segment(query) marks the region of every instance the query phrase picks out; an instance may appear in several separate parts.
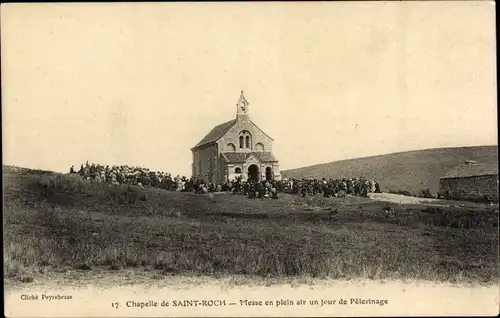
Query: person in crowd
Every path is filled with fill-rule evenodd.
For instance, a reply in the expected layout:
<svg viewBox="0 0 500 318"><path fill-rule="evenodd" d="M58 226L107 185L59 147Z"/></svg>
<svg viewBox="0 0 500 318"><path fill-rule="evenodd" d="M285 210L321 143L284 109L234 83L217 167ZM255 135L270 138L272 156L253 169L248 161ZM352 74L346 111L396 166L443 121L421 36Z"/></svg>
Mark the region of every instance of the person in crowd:
<svg viewBox="0 0 500 318"><path fill-rule="evenodd" d="M278 199L278 192L276 188L274 187L272 188L271 189L271 198L274 199Z"/></svg>
<svg viewBox="0 0 500 318"><path fill-rule="evenodd" d="M257 182L257 188L258 198L260 199L264 199L264 196L266 192L266 188L264 183L262 182Z"/></svg>
<svg viewBox="0 0 500 318"><path fill-rule="evenodd" d="M306 184L305 180L304 178L300 184L301 190L301 196L305 198L307 196L308 188L309 188L307 182Z"/></svg>
<svg viewBox="0 0 500 318"><path fill-rule="evenodd" d="M245 182L243 186L243 191L245 196L249 195L250 189L250 184L247 182Z"/></svg>
<svg viewBox="0 0 500 318"><path fill-rule="evenodd" d="M251 181L249 184L249 188L248 197L251 199L255 199L256 197L256 187L255 183Z"/></svg>

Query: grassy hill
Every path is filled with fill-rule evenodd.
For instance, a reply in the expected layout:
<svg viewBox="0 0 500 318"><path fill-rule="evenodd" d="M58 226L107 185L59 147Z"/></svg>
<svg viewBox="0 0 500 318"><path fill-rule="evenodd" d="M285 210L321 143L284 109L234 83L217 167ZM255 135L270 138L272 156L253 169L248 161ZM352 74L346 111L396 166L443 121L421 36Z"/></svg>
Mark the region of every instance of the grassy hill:
<svg viewBox="0 0 500 318"><path fill-rule="evenodd" d="M458 165L462 164L466 160L475 160L479 162L498 162L498 146L478 146L475 147L441 148L388 154L347 160L338 161L282 171L284 177L299 178L319 178L326 177L339 178L364 177L379 181L382 191L399 190L405 190L415 194L428 187L434 195L439 189L439 178Z"/></svg>
<svg viewBox="0 0 500 318"><path fill-rule="evenodd" d="M365 198L324 198L320 196L307 198L283 193L278 200L253 200L233 194L201 195L123 185L117 186L92 183L74 175L65 175L44 171L4 167L4 274L7 281L27 283L55 275L84 273L88 276L95 272L129 270L140 272L148 271L164 275L243 275L266 277L321 277L337 279L361 278L376 279L421 279L441 281L495 282L498 278L498 208L469 202L460 206L444 205L439 208L415 204L404 205L375 202ZM382 209L391 206L396 214L387 218Z"/></svg>

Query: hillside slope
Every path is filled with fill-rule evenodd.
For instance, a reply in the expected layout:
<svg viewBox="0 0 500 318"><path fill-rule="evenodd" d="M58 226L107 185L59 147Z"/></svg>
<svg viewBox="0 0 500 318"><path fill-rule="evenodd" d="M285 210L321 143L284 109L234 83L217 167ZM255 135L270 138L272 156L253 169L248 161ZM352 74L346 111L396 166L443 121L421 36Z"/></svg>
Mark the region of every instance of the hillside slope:
<svg viewBox="0 0 500 318"><path fill-rule="evenodd" d="M325 177L340 178L363 177L380 181L382 191L397 190L405 190L416 193L426 188L430 188L432 192L436 193L439 187L439 178L453 168L467 160L474 160L487 163L498 163L498 146L479 146L475 147L440 148L397 153L339 161L282 171L283 176L291 178L320 178Z"/></svg>
<svg viewBox="0 0 500 318"><path fill-rule="evenodd" d="M45 171L3 167L4 189L4 278L13 282L27 283L54 278L59 279L61 274L85 273L86 281L97 278L101 271L132 273L154 272L159 279L175 276L218 276L245 275L270 279L289 277L321 277L333 279L402 279L485 283L498 281L498 211L496 207L471 203L463 206L447 205L434 207L418 204L385 203L359 197L325 198L320 195L304 198L298 195L282 194L278 200L251 200L241 195L223 194L205 195L123 185L119 186L90 182L76 175L52 173ZM388 207L395 210L394 216L388 217L383 211Z"/></svg>

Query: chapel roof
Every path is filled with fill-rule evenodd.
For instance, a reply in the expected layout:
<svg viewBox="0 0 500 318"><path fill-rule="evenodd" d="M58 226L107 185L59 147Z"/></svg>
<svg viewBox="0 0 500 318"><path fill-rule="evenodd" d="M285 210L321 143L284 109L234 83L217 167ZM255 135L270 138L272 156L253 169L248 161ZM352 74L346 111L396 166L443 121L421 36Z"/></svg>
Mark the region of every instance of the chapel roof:
<svg viewBox="0 0 500 318"><path fill-rule="evenodd" d="M477 176L498 175L498 167L497 163L466 163L456 167L447 173L442 179L457 178L473 177Z"/></svg>
<svg viewBox="0 0 500 318"><path fill-rule="evenodd" d="M245 162L246 158L247 158L247 154L245 153L227 152L222 153L222 154L228 163L229 162L236 163Z"/></svg>
<svg viewBox="0 0 500 318"><path fill-rule="evenodd" d="M198 144L196 144L195 148L198 147L214 142L223 137L225 133L231 129L237 121L237 119L232 119L234 120L231 120L214 127Z"/></svg>
<svg viewBox="0 0 500 318"><path fill-rule="evenodd" d="M271 152L254 152L251 154L254 154L260 161L264 162L268 162L277 161Z"/></svg>
<svg viewBox="0 0 500 318"><path fill-rule="evenodd" d="M240 163L245 162L248 157L252 155L253 155L258 158L261 162L274 162L278 161L276 159L271 152L251 152L247 153L229 152L223 152L222 154L228 163Z"/></svg>

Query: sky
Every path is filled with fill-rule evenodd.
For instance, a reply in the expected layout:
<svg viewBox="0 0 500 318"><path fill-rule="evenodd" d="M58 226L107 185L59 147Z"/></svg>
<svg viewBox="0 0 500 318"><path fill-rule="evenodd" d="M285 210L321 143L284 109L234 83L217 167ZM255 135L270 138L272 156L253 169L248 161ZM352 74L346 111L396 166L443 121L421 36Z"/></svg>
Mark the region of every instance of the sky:
<svg viewBox="0 0 500 318"><path fill-rule="evenodd" d="M3 164L65 172L85 162L138 165L175 174L190 176L192 156L190 149L216 125L234 118L240 91L244 90L252 120L274 139L273 150L282 170L331 161L403 151L431 148L497 144L497 116L494 2L482 1L411 2L345 2L189 3L1 4L2 114Z"/></svg>

